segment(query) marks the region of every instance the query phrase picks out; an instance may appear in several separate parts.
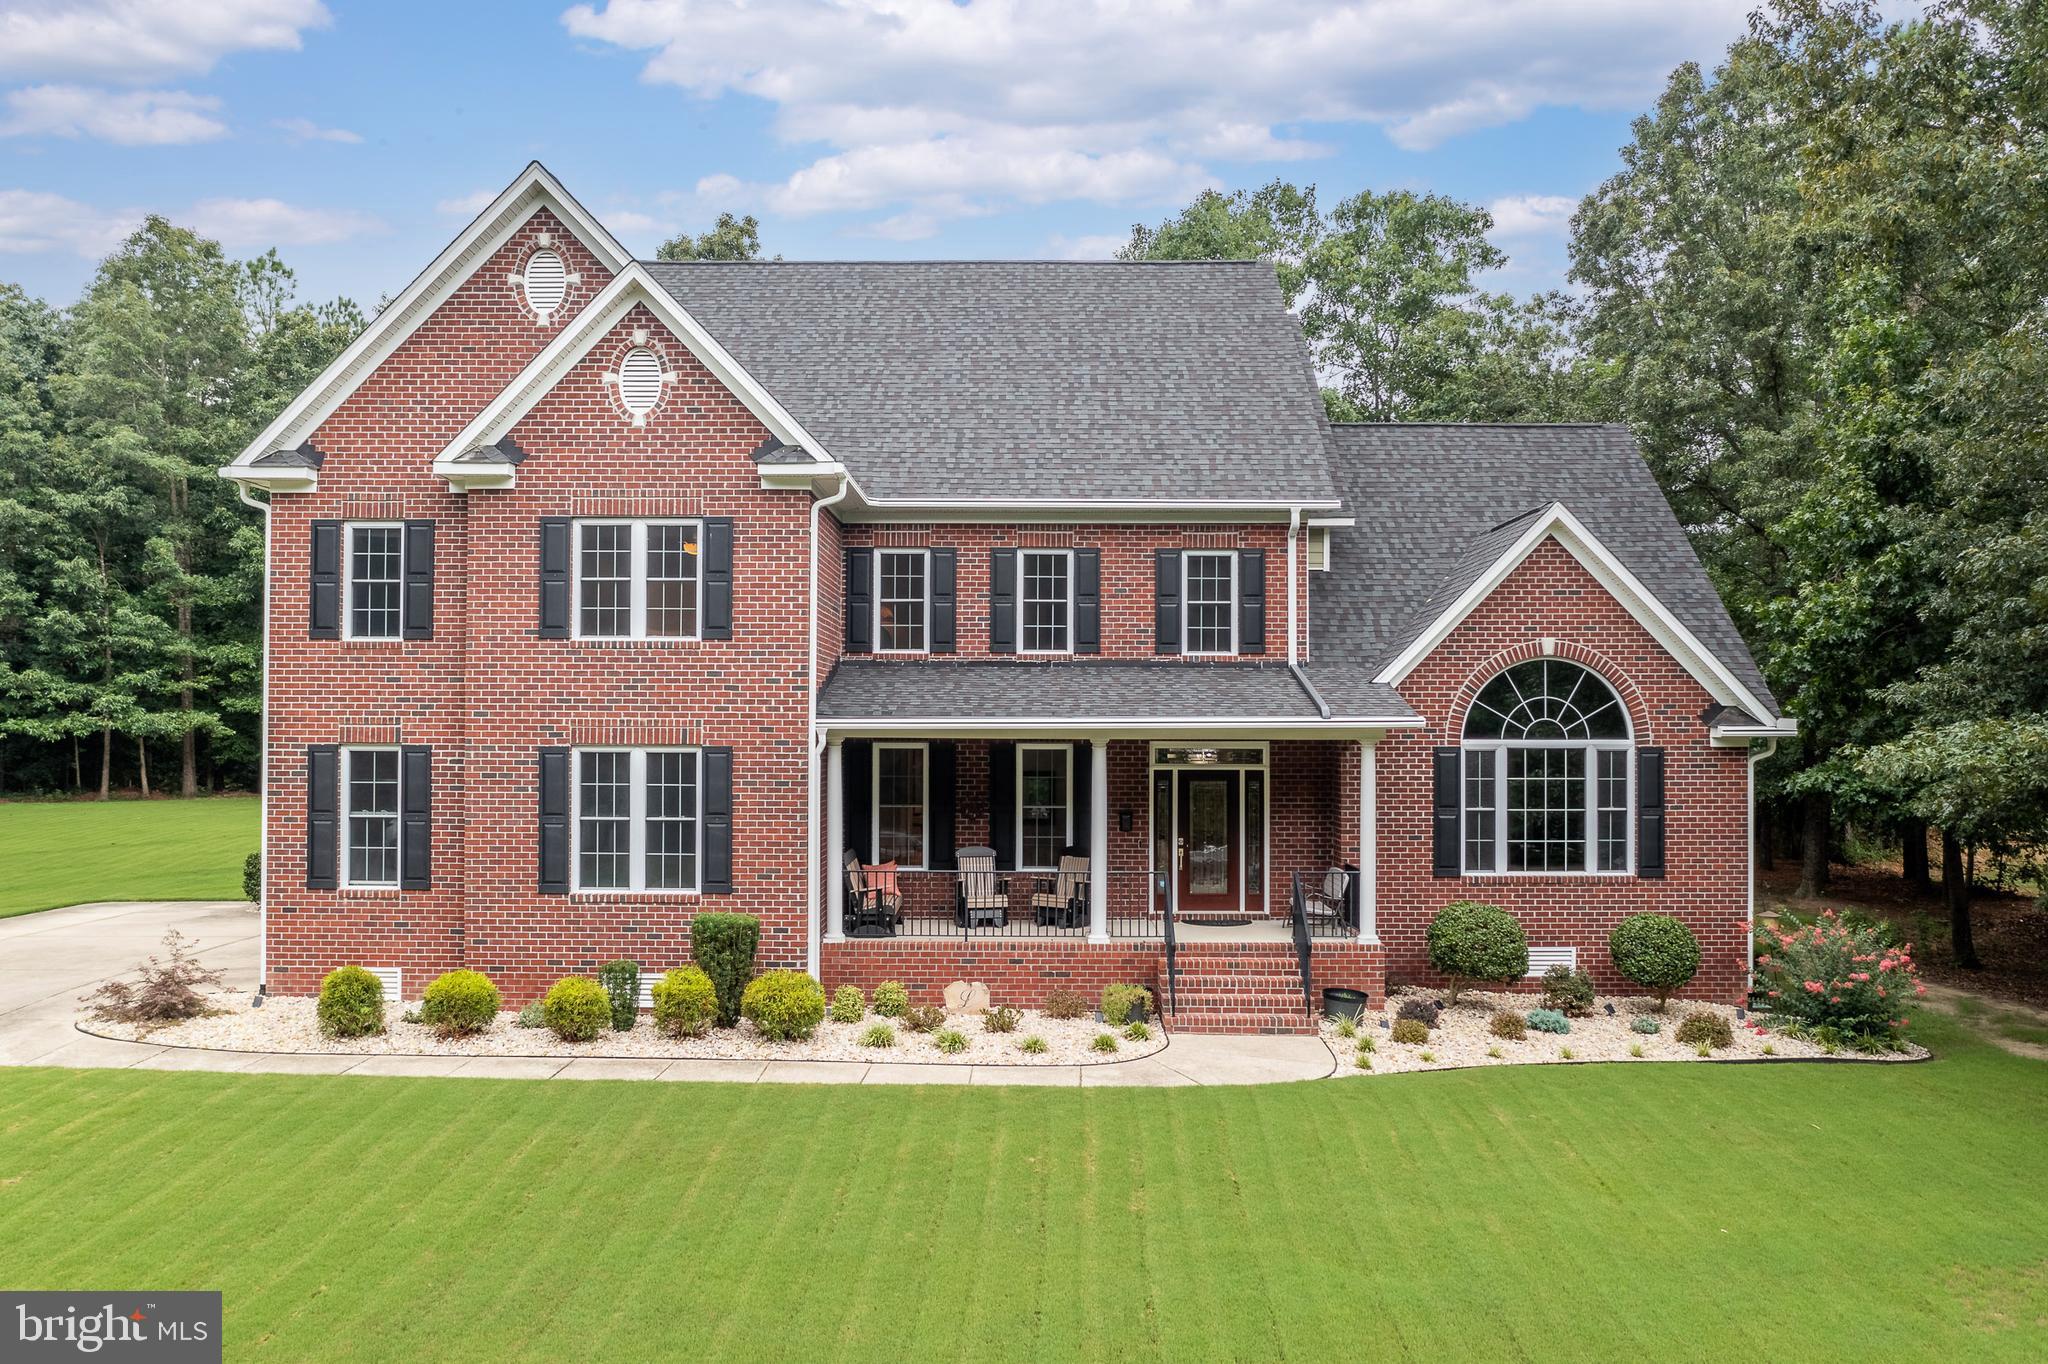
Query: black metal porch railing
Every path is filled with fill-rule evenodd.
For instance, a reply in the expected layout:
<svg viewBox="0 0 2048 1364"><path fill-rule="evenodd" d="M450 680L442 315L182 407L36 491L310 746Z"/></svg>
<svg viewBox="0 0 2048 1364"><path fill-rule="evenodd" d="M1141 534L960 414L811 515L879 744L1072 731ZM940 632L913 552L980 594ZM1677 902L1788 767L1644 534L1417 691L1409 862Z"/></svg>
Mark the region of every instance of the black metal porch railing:
<svg viewBox="0 0 2048 1364"><path fill-rule="evenodd" d="M1292 936L1303 992L1305 1009L1311 1018L1315 1015L1312 979L1312 945L1306 910L1306 902L1302 876L1298 871L1293 876L1289 900Z"/></svg>
<svg viewBox="0 0 2048 1364"><path fill-rule="evenodd" d="M1313 943L1316 939L1345 940L1357 937L1360 919L1360 874L1354 867L1332 868L1322 873L1293 872L1289 902L1292 939L1301 978L1305 1010L1312 1019L1317 1013L1312 975Z"/></svg>
<svg viewBox="0 0 2048 1364"><path fill-rule="evenodd" d="M859 936L928 939L1040 939L1086 941L1091 928L1093 885L1087 877L1065 881L1053 871L999 871L993 874L936 871L900 873L900 911L892 922ZM1150 872L1110 870L1104 930L1115 940L1157 940L1162 930Z"/></svg>

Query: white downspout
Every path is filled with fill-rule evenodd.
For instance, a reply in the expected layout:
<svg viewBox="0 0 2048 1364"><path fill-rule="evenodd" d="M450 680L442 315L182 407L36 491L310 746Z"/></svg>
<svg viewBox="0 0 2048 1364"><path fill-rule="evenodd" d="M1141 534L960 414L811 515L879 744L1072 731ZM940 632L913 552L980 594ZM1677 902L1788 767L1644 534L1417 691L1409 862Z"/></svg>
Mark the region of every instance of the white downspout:
<svg viewBox="0 0 2048 1364"><path fill-rule="evenodd" d="M818 587L818 543L821 513L843 500L851 487L850 477L842 475L837 490L827 498L814 498L810 520L809 664L807 678L807 724L808 808L806 850L807 884L807 964L813 979L821 979L820 919L817 841L820 821L819 760L826 737L817 724L817 705L820 686L818 675L819 654L818 641L819 608Z"/></svg>
<svg viewBox="0 0 2048 1364"><path fill-rule="evenodd" d="M1774 737L1766 740L1760 752L1753 744L1749 750L1747 768L1748 783L1746 828L1748 881L1748 922L1745 967L1746 993L1754 988L1754 952L1756 896L1755 773L1757 765L1774 754L1779 741Z"/></svg>
<svg viewBox="0 0 2048 1364"><path fill-rule="evenodd" d="M271 667L270 633L271 615L269 608L272 583L271 509L268 502L254 500L245 484L236 482L239 500L262 513L264 529L264 569L262 589L262 653L259 725L259 962L257 992L259 998L267 992L267 907L271 882L268 866L268 798L272 776L268 764L270 713L269 703Z"/></svg>
<svg viewBox="0 0 2048 1364"><path fill-rule="evenodd" d="M1298 575L1298 544L1302 510L1297 506L1290 509L1287 568L1288 578L1288 630L1287 661L1292 669L1299 661L1299 625L1297 613Z"/></svg>

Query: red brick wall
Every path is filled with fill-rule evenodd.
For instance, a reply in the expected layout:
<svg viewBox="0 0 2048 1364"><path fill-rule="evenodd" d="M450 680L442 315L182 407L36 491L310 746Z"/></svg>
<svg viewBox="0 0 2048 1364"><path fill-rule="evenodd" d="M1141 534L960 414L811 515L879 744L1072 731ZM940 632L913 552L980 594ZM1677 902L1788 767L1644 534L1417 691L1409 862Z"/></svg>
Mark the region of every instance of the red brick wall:
<svg viewBox="0 0 2048 1364"><path fill-rule="evenodd" d="M1500 905L1520 918L1533 945L1573 945L1602 992L1628 990L1609 962L1606 937L1619 919L1644 910L1675 915L1686 921L1702 943L1702 967L1689 996L1737 1002L1745 989L1747 752L1713 748L1699 717L1711 698L1556 541L1540 546L1401 686L1402 695L1428 722L1427 730L1391 732L1378 748L1379 926L1391 982L1431 982L1424 937L1429 917L1452 899L1475 899ZM1587 665L1608 679L1627 706L1638 744L1662 746L1666 754L1667 847L1665 879L1587 875L1474 876L1442 879L1431 876L1431 747L1458 741L1469 700L1502 667L1541 654L1544 638L1556 640L1556 655ZM1346 782L1355 774L1355 760L1348 760Z"/></svg>
<svg viewBox="0 0 2048 1364"><path fill-rule="evenodd" d="M945 987L957 979L986 982L994 1003L1036 1009L1053 990L1071 989L1095 1003L1104 985L1133 982L1157 992L1163 957L1157 945L1139 943L1089 944L1083 941L986 940L968 944L942 939L859 940L827 944L822 948L822 983L828 992L847 982L869 989L886 979L905 983L915 1004L940 1004Z"/></svg>

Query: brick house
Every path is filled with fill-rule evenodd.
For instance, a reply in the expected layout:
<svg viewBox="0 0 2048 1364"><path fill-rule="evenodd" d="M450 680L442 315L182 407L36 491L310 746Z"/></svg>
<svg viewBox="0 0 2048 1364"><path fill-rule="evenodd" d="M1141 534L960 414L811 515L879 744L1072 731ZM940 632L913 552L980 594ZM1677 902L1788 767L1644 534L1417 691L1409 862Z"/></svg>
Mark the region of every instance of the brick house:
<svg viewBox="0 0 2048 1364"><path fill-rule="evenodd" d="M1605 937L1616 919L1647 907L1686 918L1706 953L1695 995L1735 1000L1747 979L1752 761L1790 730L1625 430L1600 427L1332 425L1270 266L1254 263L669 263L636 261L538 164L529 167L223 472L268 519L263 976L269 990L302 995L347 962L395 974L405 998L456 966L487 971L516 1003L617 956L657 972L687 960L689 919L702 908L759 915L763 964L809 969L828 986L902 978L926 1001L956 977L988 980L999 1000L1035 1005L1049 989L1132 979L1158 988L1181 1028L1303 1028L1304 989L1426 980L1425 923L1448 900L1480 897L1518 915L1542 964L1573 960L1615 988Z"/></svg>

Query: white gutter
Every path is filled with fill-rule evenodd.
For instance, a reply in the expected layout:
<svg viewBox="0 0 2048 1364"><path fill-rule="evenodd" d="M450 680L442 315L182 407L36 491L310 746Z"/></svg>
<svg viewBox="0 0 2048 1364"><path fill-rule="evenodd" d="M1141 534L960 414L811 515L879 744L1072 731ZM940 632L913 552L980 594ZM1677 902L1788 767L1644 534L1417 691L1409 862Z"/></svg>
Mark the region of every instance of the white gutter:
<svg viewBox="0 0 2048 1364"><path fill-rule="evenodd" d="M268 764L270 712L269 704L271 667L270 636L271 613L269 609L272 579L270 507L268 503L254 500L247 485L237 482L238 499L262 513L264 528L264 563L262 621L262 652L259 727L259 961L257 994L259 998L267 992L267 907L271 882L268 866L268 798L272 781Z"/></svg>
<svg viewBox="0 0 2048 1364"><path fill-rule="evenodd" d="M850 478L842 477L838 488L829 498L815 498L811 509L809 621L809 664L807 680L807 763L808 809L806 849L807 885L807 964L813 979L821 979L821 951L818 940L823 915L819 906L818 849L814 846L820 822L819 760L825 737L818 724L817 708L821 684L818 675L818 541L822 512L843 500L852 486Z"/></svg>
<svg viewBox="0 0 2048 1364"><path fill-rule="evenodd" d="M1757 765L1774 754L1778 743L1778 737L1766 737L1761 751L1752 744L1747 761L1748 793L1746 829L1747 833L1748 899L1747 953L1745 966L1746 994L1754 988L1756 884L1755 775Z"/></svg>

